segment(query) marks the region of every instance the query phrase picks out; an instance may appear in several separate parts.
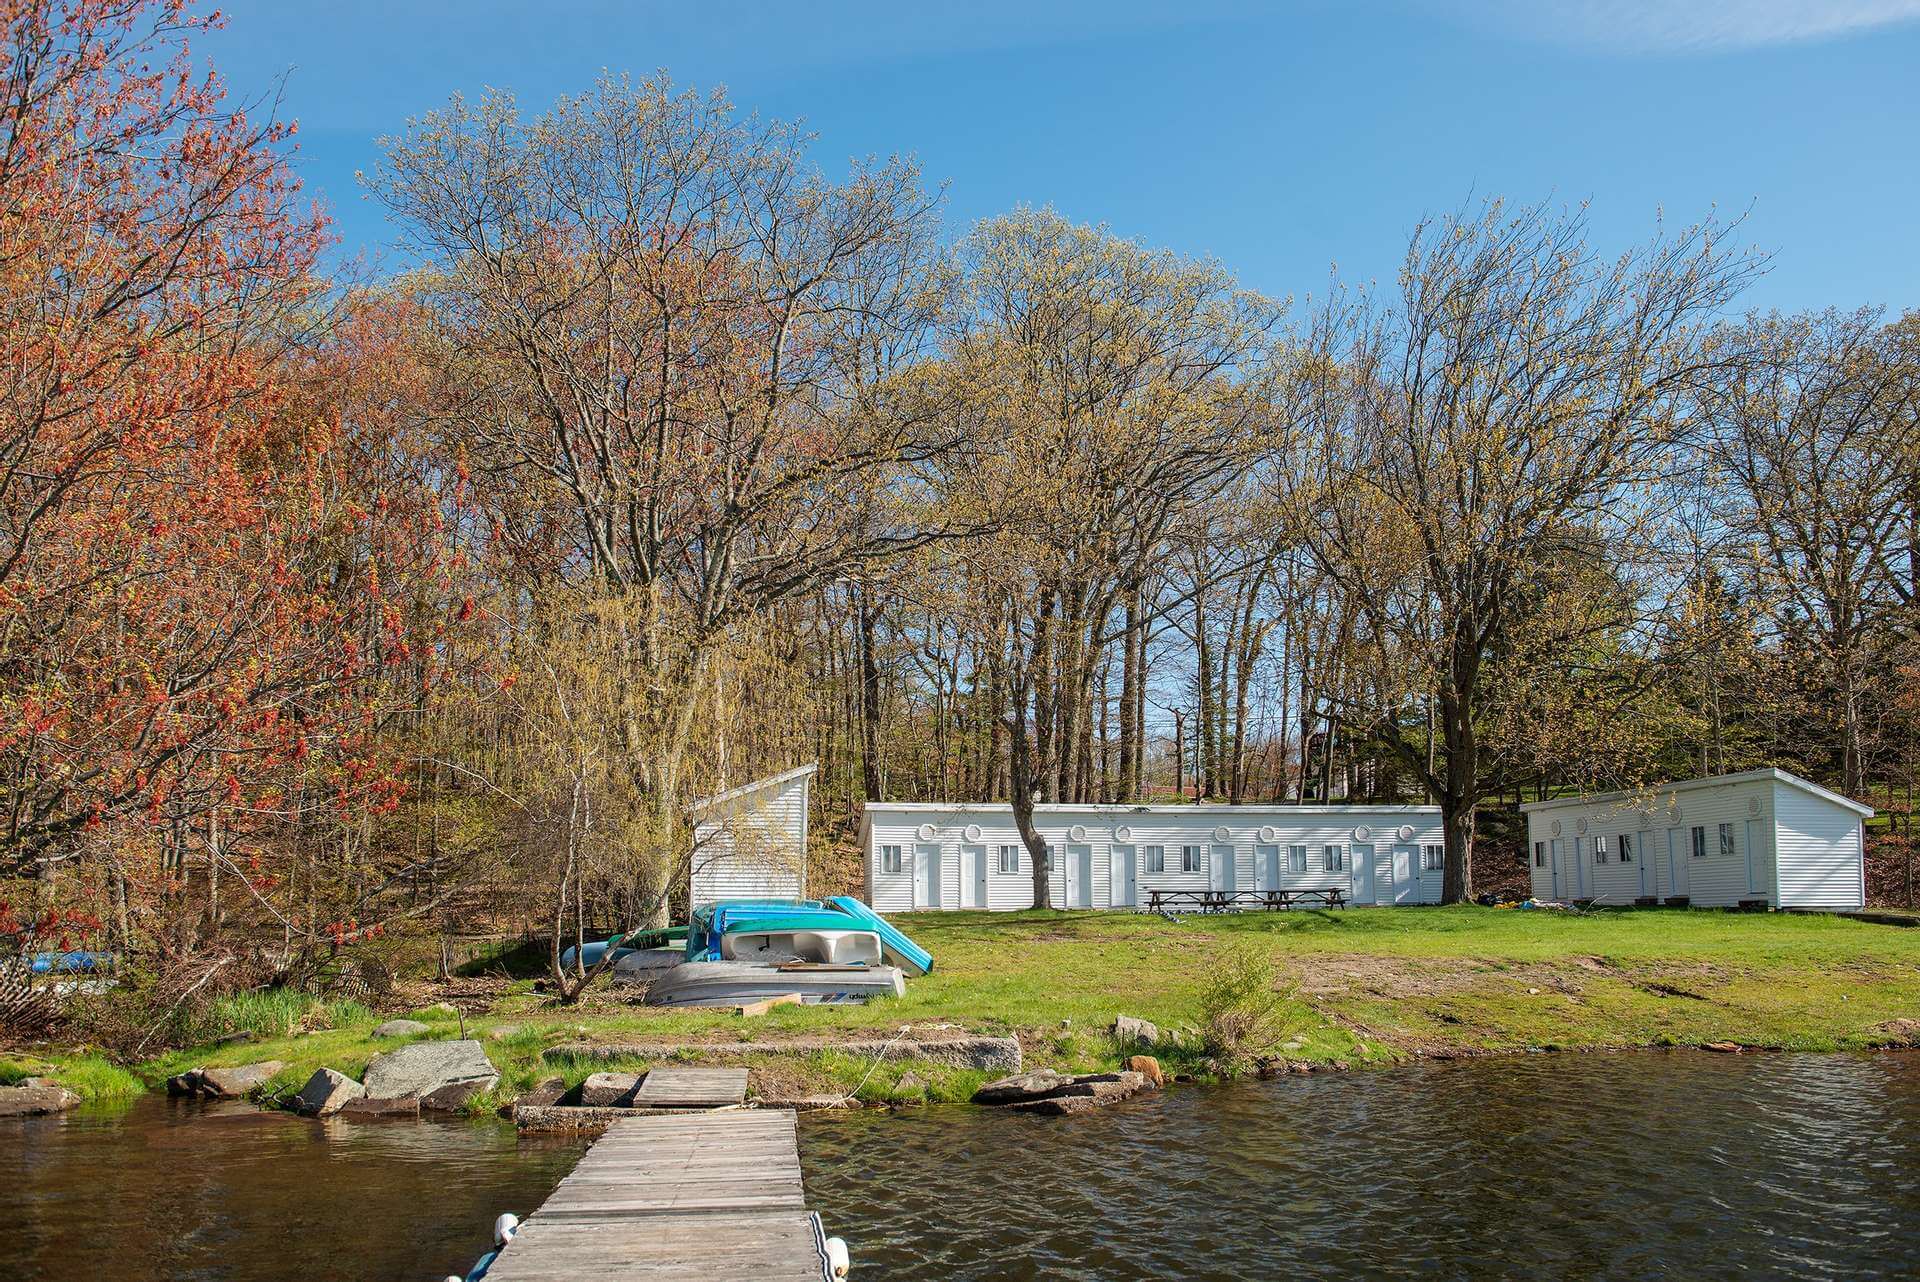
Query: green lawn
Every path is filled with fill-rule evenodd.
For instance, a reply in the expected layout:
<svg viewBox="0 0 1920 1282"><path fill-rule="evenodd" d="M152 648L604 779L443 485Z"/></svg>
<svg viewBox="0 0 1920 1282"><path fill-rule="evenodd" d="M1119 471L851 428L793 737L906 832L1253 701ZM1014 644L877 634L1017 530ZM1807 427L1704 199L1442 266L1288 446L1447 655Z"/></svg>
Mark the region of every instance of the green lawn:
<svg viewBox="0 0 1920 1282"><path fill-rule="evenodd" d="M1818 916L1650 910L1574 914L1460 907L1366 909L1188 918L1184 923L1122 912L950 913L899 917L897 923L936 956L936 973L910 982L905 999L854 1007L786 1007L749 1021L727 1013L663 1012L632 1004L619 988L600 990L579 1008L557 1008L523 986L466 1020L473 1036L511 1027L512 1035L487 1040L507 1097L556 1070L575 1080L603 1064L553 1051L567 1043L682 1043L951 1030L1018 1034L1032 1063L1082 1069L1113 1065L1120 1054L1106 1031L1121 1012L1174 1028L1190 1022L1208 972L1229 948L1264 950L1274 961L1289 1020L1285 1058L1304 1061L1388 1062L1416 1055L1529 1048L1622 1047L1732 1042L1759 1047L1849 1050L1913 1040L1911 1018L1920 1012L1920 931ZM191 1064L286 1059L285 1085L323 1064L355 1074L383 1047L368 1036L380 1013L348 1004L329 1009L332 1028L174 1054L136 1067L150 1083ZM861 1058L829 1052L753 1061L767 1089L849 1089L869 1068ZM867 1081L864 1096L893 1097L903 1072L913 1070L936 1098L964 1097L979 1076L888 1064ZM418 1011L439 1038L458 1031L453 1016Z"/></svg>

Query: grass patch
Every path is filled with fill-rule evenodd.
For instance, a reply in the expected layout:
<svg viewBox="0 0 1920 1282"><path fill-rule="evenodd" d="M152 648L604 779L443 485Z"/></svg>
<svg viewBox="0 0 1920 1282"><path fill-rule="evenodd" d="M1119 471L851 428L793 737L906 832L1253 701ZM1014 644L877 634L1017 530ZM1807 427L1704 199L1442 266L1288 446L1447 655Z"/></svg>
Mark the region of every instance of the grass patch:
<svg viewBox="0 0 1920 1282"><path fill-rule="evenodd" d="M1157 1052L1169 1071L1203 1072L1204 997L1229 957L1245 957L1261 977L1247 1001L1273 1000L1275 1053L1296 1062L1392 1062L1416 1055L1524 1049L1695 1045L1718 1041L1799 1049L1851 1049L1887 1044L1889 1025L1920 1007L1920 933L1832 917L1654 909L1572 913L1401 907L1190 918L1180 923L1142 914L1098 912L951 913L902 916L898 924L936 955L935 973L909 982L905 998L862 1006L777 1008L763 1017L641 1007L620 987L600 987L579 1007L562 1008L520 986L464 1021L503 1074L495 1094L472 1105L483 1111L556 1074L575 1084L593 1071L645 1068L647 1059L617 1064L593 1057L542 1059L556 1044L886 1039L905 1024L928 1036L960 1031L1019 1036L1028 1063L1078 1072L1114 1068L1126 1054L1107 1031L1122 1012L1185 1031L1183 1046ZM252 1039L172 1054L136 1067L148 1084L190 1067L281 1059L295 1085L321 1065L359 1077L369 1059L401 1042L370 1037L375 1023L398 1012L271 991L228 999L219 1008L220 1028L248 1032ZM762 1094L818 1094L851 1091L880 1102L963 1099L984 1076L891 1059L869 1073L870 1059L829 1050L746 1059ZM437 1038L457 1035L459 1020L431 1006L412 1011ZM0 1074L31 1075L10 1061Z"/></svg>

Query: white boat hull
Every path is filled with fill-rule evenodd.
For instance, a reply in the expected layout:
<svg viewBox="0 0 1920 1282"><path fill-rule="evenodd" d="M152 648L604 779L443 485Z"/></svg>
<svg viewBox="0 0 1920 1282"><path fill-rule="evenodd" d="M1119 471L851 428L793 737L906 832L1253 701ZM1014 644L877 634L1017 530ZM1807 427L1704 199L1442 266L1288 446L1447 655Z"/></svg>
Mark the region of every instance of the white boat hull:
<svg viewBox="0 0 1920 1282"><path fill-rule="evenodd" d="M792 960L841 965L857 964L877 965L882 962L880 938L870 930L822 928L765 932L729 933L722 936L722 953L726 959L771 964Z"/></svg>
<svg viewBox="0 0 1920 1282"><path fill-rule="evenodd" d="M659 1006L735 1006L793 993L807 1004L864 1001L874 997L905 995L904 974L896 967L876 966L841 969L783 969L737 961L692 961L657 974L646 993L645 1004Z"/></svg>

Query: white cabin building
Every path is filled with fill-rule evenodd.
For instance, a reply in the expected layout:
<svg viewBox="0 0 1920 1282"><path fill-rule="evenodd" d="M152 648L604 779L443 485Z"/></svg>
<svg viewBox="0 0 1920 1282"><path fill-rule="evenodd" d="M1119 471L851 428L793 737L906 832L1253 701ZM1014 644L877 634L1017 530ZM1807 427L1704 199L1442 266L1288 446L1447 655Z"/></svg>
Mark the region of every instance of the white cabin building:
<svg viewBox="0 0 1920 1282"><path fill-rule="evenodd" d="M693 804L694 835L689 884L690 908L722 900L747 898L802 899L806 893L809 792L816 765L809 764L716 794Z"/></svg>
<svg viewBox="0 0 1920 1282"><path fill-rule="evenodd" d="M1051 903L1058 908L1130 908L1146 903L1148 890L1301 890L1337 888L1356 904L1437 903L1442 892L1443 850L1439 807L1407 805L1058 805L1036 805L1033 821L1053 854ZM1010 911L1033 906L1032 864L1008 804L868 803L862 821L867 900L880 913L962 908Z"/></svg>
<svg viewBox="0 0 1920 1282"><path fill-rule="evenodd" d="M1532 892L1536 898L1621 904L1667 902L1726 908L1763 901L1771 907L1858 909L1865 903L1864 822L1875 810L1779 769L1765 769L1601 794L1525 803Z"/></svg>

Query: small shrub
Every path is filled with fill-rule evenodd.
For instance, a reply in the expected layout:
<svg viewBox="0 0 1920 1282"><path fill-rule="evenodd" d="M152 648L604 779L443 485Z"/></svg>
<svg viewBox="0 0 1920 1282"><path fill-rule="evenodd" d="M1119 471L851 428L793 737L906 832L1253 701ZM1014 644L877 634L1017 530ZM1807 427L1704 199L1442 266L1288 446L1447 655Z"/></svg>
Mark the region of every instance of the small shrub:
<svg viewBox="0 0 1920 1282"><path fill-rule="evenodd" d="M1276 971L1270 958L1258 948L1244 946L1226 950L1200 993L1198 1011L1201 1051L1226 1076L1235 1076L1250 1070L1258 1059L1270 1053L1286 1036L1290 1022L1288 997L1276 989Z"/></svg>

